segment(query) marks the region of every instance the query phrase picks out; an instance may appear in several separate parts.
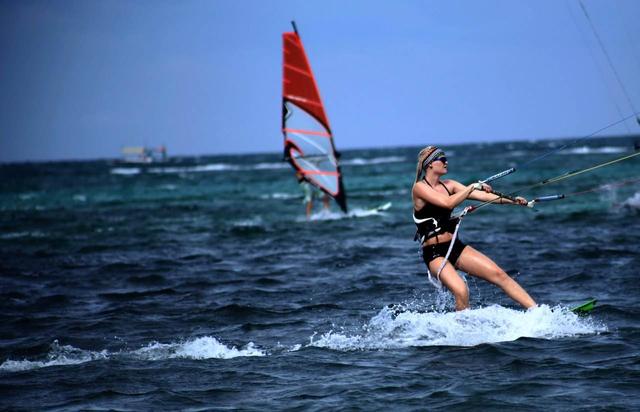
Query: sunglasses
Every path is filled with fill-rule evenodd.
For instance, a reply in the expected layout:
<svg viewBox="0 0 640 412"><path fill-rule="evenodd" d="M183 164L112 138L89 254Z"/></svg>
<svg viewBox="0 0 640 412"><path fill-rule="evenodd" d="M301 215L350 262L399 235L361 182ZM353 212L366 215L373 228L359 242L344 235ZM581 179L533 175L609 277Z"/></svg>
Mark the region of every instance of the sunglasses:
<svg viewBox="0 0 640 412"><path fill-rule="evenodd" d="M433 162L438 161L442 161L440 162L445 163L447 162L447 158L445 156L441 156L433 160Z"/></svg>

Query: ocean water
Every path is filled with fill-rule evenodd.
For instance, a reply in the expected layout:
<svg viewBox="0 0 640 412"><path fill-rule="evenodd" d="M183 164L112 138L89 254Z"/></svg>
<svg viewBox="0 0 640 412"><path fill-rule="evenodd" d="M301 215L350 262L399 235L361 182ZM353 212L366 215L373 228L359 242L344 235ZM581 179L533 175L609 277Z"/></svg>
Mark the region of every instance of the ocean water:
<svg viewBox="0 0 640 412"><path fill-rule="evenodd" d="M525 197L586 192L530 208L491 205L466 216L460 228L461 239L493 258L542 304L529 312L521 309L493 286L467 275L472 309L453 313L453 298L430 285L413 236L410 193L418 147L344 151L342 158L350 214L317 209L310 220L305 219L302 195L288 166L275 154L174 158L167 164L136 167L105 161L0 164L0 410L383 410L640 410L640 157L523 193ZM448 146L449 177L468 183L520 165L566 141L532 141ZM633 139L588 139L525 167L493 184L496 191L509 192L554 176L633 152ZM591 316L579 317L566 309L593 295L600 301ZM400 303L409 309L395 318L386 307ZM393 203L386 211L369 210L388 201Z"/></svg>

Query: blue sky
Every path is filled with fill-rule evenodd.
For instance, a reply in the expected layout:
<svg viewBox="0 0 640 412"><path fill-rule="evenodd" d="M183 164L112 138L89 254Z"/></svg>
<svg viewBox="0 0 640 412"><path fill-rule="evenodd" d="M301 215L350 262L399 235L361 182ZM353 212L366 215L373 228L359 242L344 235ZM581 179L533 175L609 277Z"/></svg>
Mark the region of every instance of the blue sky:
<svg viewBox="0 0 640 412"><path fill-rule="evenodd" d="M339 149L584 136L633 112L593 34L577 0L495 1L233 1L229 0L193 1L0 1L0 161L105 158L119 157L122 145L166 145L170 155L185 155L254 152L281 152L281 33L290 29L290 20L295 19L314 71ZM583 0L634 107L640 111L640 2L633 0ZM640 126L632 120L608 130L606 134L640 133Z"/></svg>

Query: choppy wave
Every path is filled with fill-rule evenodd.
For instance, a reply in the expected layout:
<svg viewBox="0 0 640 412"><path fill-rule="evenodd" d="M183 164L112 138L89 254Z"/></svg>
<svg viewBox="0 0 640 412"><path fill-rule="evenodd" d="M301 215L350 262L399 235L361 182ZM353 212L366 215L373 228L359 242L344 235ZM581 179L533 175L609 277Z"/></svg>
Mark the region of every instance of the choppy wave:
<svg viewBox="0 0 640 412"><path fill-rule="evenodd" d="M134 175L142 173L140 168L127 168L123 167L121 168L112 168L110 171L111 174L122 175Z"/></svg>
<svg viewBox="0 0 640 412"><path fill-rule="evenodd" d="M170 174L193 173L213 172L224 171L234 171L243 169L239 166L230 164L217 163L215 164L208 164L193 166L169 167L154 167L148 169L149 173L162 174Z"/></svg>
<svg viewBox="0 0 640 412"><path fill-rule="evenodd" d="M290 166L285 162L281 161L277 162L263 162L250 165L242 165L230 163L213 163L191 166L157 166L144 169L137 167L130 167L132 168L122 167L112 168L109 173L120 175L134 175L142 173L145 169L148 173L159 174L209 173L210 172L235 171L268 170L285 169ZM342 165L355 165L355 166L402 162L406 161L406 157L396 156L387 156L368 159L364 158L356 158L343 161Z"/></svg>
<svg viewBox="0 0 640 412"><path fill-rule="evenodd" d="M106 350L97 352L79 349L69 345L60 345L57 340L51 344L49 352L44 360L25 360L17 361L8 359L0 365L0 371L15 372L36 369L53 366L75 365L101 359L106 359L110 356Z"/></svg>
<svg viewBox="0 0 640 412"><path fill-rule="evenodd" d="M428 346L459 346L468 347L488 343L511 341L524 337L548 339L598 333L608 330L605 326L597 323L590 318L582 318L571 312L566 308L543 305L527 311L520 311L495 305L478 309L444 313L438 312L423 313L408 311L393 317L391 310L384 308L355 334L351 334L347 331L331 331L323 334L318 338L312 337L310 346L325 348L342 351L387 349Z"/></svg>
<svg viewBox="0 0 640 412"><path fill-rule="evenodd" d="M558 154L572 155L575 154L605 154L622 153L628 151L628 149L623 147L615 146L608 146L596 148L592 147L584 146L580 146L582 147L577 147L560 151Z"/></svg>
<svg viewBox="0 0 640 412"><path fill-rule="evenodd" d="M279 162L275 163L259 163L253 166L245 168L248 170L260 170L279 169L288 168L289 166L287 163L283 162Z"/></svg>
<svg viewBox="0 0 640 412"><path fill-rule="evenodd" d="M13 239L29 237L35 238L39 238L46 237L46 234L42 232L38 231L32 231L30 232L14 232L4 233L0 234L0 239Z"/></svg>
<svg viewBox="0 0 640 412"><path fill-rule="evenodd" d="M141 360L155 361L169 359L179 358L200 360L205 359L230 359L238 357L245 357L266 356L265 352L259 349L251 342L239 349L234 346L225 345L213 337L205 336L178 343L165 344L154 342L140 349L129 352L90 351L81 349L68 345L59 345L57 340L53 342L45 359L41 360L7 360L0 365L0 371L9 372L16 372L37 369L54 366L70 366L97 360L104 360L130 358Z"/></svg>
<svg viewBox="0 0 640 412"><path fill-rule="evenodd" d="M639 209L640 211L640 192L636 192L633 196L626 200L622 203L622 206L634 209Z"/></svg>
<svg viewBox="0 0 640 412"><path fill-rule="evenodd" d="M297 199L302 199L302 195L301 194L297 194L287 193L275 192L277 193L273 193L260 195L260 199L278 199L283 200L294 199L299 198Z"/></svg>
<svg viewBox="0 0 640 412"><path fill-rule="evenodd" d="M395 163L408 161L405 157L401 156L385 156L383 157L379 157L367 159L368 158L355 158L347 160L341 162L342 165L354 165L358 166L363 165L369 165L389 163Z"/></svg>
<svg viewBox="0 0 640 412"><path fill-rule="evenodd" d="M391 206L391 202L374 208L367 209L361 208L356 208L352 209L346 214L341 212L324 209L314 213L307 219L311 221L327 221L354 218L359 218L384 215L386 210L388 210ZM299 218L298 221L302 221L307 220L306 218Z"/></svg>
<svg viewBox="0 0 640 412"><path fill-rule="evenodd" d="M199 360L204 359L229 359L239 357L245 357L266 356L265 352L259 349L251 342L247 344L244 348L238 349L234 346L229 347L220 342L216 338L207 336L198 338L182 343L163 344L155 342L145 347L131 353L134 358L146 360L161 360L175 358L195 359Z"/></svg>
<svg viewBox="0 0 640 412"><path fill-rule="evenodd" d="M32 192L26 192L28 193L23 193L19 195L19 199L22 200L30 200L36 198L38 195L38 193Z"/></svg>
<svg viewBox="0 0 640 412"><path fill-rule="evenodd" d="M258 217L251 218L232 222L232 225L236 227L258 227L263 225L264 223L262 218L258 216Z"/></svg>
<svg viewBox="0 0 640 412"><path fill-rule="evenodd" d="M520 311L495 305L487 307L459 312L429 312L407 311L394 316L390 309L384 308L356 333L345 331L330 331L319 336L313 335L306 347L316 347L342 351L394 349L410 347L435 346L453 346L468 347L489 343L512 341L523 337L545 339L550 339L600 333L608 330L606 326L588 318L580 317L565 308L543 305L528 311ZM251 342L240 348L224 344L214 337L205 336L174 343L153 342L137 350L112 352L83 350L69 345L60 345L56 339L43 360L7 360L0 365L0 371L15 372L58 366L70 366L98 360L129 359L152 361L171 359L230 359L240 357L263 357L269 354ZM296 344L285 350L296 351L302 348L302 344Z"/></svg>

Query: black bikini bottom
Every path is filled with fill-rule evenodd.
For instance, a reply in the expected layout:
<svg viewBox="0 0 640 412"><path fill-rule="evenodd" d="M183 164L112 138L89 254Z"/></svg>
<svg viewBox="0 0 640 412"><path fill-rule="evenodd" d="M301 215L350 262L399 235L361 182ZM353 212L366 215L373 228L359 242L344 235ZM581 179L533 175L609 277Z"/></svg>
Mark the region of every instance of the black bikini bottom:
<svg viewBox="0 0 640 412"><path fill-rule="evenodd" d="M428 245L423 248L423 259L428 266L431 261L439 257L445 257L451 242L447 242L439 243L431 245ZM463 242L456 238L452 250L449 256L448 260L454 267L462 252L467 245Z"/></svg>

